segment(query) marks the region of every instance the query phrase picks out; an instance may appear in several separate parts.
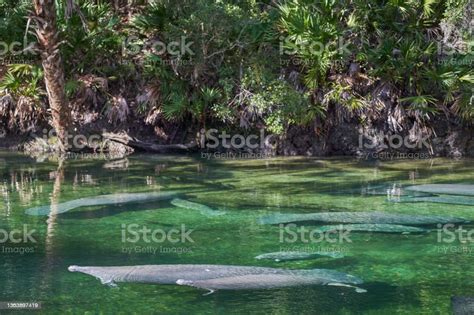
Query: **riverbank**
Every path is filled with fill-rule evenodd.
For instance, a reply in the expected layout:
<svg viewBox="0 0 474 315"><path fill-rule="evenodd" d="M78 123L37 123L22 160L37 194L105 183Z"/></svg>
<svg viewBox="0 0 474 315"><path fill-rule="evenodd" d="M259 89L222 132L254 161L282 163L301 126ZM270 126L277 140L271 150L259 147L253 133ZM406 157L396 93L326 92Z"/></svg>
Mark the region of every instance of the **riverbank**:
<svg viewBox="0 0 474 315"><path fill-rule="evenodd" d="M429 134L421 135L414 135L408 130L393 132L382 126L363 127L354 123L342 123L327 130L323 133L312 127L290 127L285 135L266 134L263 129L248 131L213 128L206 135L202 131L182 128L157 136L152 131L145 128L134 130L126 128L111 133L105 129L105 124L101 125L102 131L96 126L90 129L84 128L73 137L72 154L86 154L90 153L107 154L119 158L134 153L146 152L157 153L200 153L206 156L229 154L235 156L318 156L322 157L335 156L351 156L368 159L419 158L448 157L474 157L474 129L437 120ZM0 138L0 148L35 155L56 152L55 138L45 134L40 135L32 133L27 135L8 135ZM240 138L253 140L243 145L239 142ZM228 139L226 143L222 134Z"/></svg>

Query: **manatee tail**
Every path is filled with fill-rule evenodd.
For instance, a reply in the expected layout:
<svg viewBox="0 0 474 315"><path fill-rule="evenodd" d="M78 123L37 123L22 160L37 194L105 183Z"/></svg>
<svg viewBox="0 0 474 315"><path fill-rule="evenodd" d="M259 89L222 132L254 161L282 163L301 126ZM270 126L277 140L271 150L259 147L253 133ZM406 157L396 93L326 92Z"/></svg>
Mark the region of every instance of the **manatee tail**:
<svg viewBox="0 0 474 315"><path fill-rule="evenodd" d="M50 214L51 210L50 204L46 206L44 206L36 207L25 210L25 214L35 216L42 216Z"/></svg>
<svg viewBox="0 0 474 315"><path fill-rule="evenodd" d="M101 283L107 285L111 287L117 287L113 279L111 276L107 276L102 272L101 272L93 267L83 267L75 265L72 265L68 267L68 271L73 272L78 272L90 275L95 277L101 281Z"/></svg>
<svg viewBox="0 0 474 315"><path fill-rule="evenodd" d="M206 216L216 216L225 214L225 212L213 209L205 205L193 202L178 198L173 198L170 203L174 206L185 209L188 209L195 210Z"/></svg>
<svg viewBox="0 0 474 315"><path fill-rule="evenodd" d="M54 206L48 205L37 207L32 208L25 210L25 214L33 216L46 216L52 214L54 208L54 214L58 214L63 213L75 208L75 206L72 206L66 202L64 203L58 204Z"/></svg>

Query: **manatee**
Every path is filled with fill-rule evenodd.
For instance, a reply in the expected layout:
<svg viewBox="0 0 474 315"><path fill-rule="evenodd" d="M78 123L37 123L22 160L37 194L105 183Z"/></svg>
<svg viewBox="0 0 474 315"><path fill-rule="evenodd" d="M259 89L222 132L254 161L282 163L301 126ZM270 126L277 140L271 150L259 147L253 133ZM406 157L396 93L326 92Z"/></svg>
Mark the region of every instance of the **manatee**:
<svg viewBox="0 0 474 315"><path fill-rule="evenodd" d="M423 192L413 191L408 191L399 185L395 184L382 184L378 185L371 185L363 186L356 188L344 189L339 191L331 192L333 194L338 194L364 195L362 196L368 195L381 196L385 195L394 196L394 195L399 196L403 196L407 195L412 196L432 196L432 194Z"/></svg>
<svg viewBox="0 0 474 315"><path fill-rule="evenodd" d="M211 216L221 215L225 213L222 211L215 210L205 205L185 200L178 198L176 198L171 201L171 204L177 207L186 209L195 210L199 211L201 214Z"/></svg>
<svg viewBox="0 0 474 315"><path fill-rule="evenodd" d="M350 287L355 288L358 293L366 292L366 290L346 284L342 282L332 282L339 277L334 274L335 272L328 270L320 269L313 274L254 274L238 276L217 278L205 280L192 280L180 279L175 282L179 285L185 285L208 290L212 293L217 290L251 290L279 288L299 286L322 285L330 285ZM345 278L346 274L339 273L341 278Z"/></svg>
<svg viewBox="0 0 474 315"><path fill-rule="evenodd" d="M474 206L474 197L457 196L451 195L447 195L445 196L420 197L405 197L398 199L392 199L391 201L395 202L406 203L415 203L420 202L437 203L448 204L463 205Z"/></svg>
<svg viewBox="0 0 474 315"><path fill-rule="evenodd" d="M103 195L83 198L73 200L58 204L54 206L48 205L32 208L25 210L25 214L37 216L48 215L54 210L55 214L63 213L80 207L89 206L94 206L114 204L132 203L141 202L147 202L157 200L162 200L171 199L177 196L177 192L158 192L136 193L123 193Z"/></svg>
<svg viewBox="0 0 474 315"><path fill-rule="evenodd" d="M457 195L474 196L474 185L464 184L424 184L426 185L421 185L409 186L405 188L407 190L427 193L438 194Z"/></svg>
<svg viewBox="0 0 474 315"><path fill-rule="evenodd" d="M210 265L196 265L191 264L187 265L147 265L129 266L89 267L71 266L67 269L72 272L79 272L91 275L99 279L104 284L113 284L117 282L159 283L164 284L175 284L177 280L181 279L196 280L203 280L221 277L235 276L248 274L271 273L279 270L276 269L260 267L240 266Z"/></svg>
<svg viewBox="0 0 474 315"><path fill-rule="evenodd" d="M460 297L456 296L451 298L451 302L454 315L470 315L474 314L474 297Z"/></svg>
<svg viewBox="0 0 474 315"><path fill-rule="evenodd" d="M429 230L422 228L403 225L385 224L341 224L339 225L329 225L318 228L321 232L343 231L368 232L396 233L421 233L428 232Z"/></svg>
<svg viewBox="0 0 474 315"><path fill-rule="evenodd" d="M259 255L254 258L259 259L271 259L277 262L283 261L298 260L312 259L321 257L340 258L344 257L343 253L335 252L326 252L318 251L314 252L294 251L281 251L279 252L273 252Z"/></svg>
<svg viewBox="0 0 474 315"><path fill-rule="evenodd" d="M262 224L276 224L296 222L320 222L339 223L362 224L390 224L413 225L428 225L454 223L470 223L466 219L447 216L419 215L414 215L391 213L372 211L374 212L327 212L303 214L274 214L261 217L258 221Z"/></svg>
<svg viewBox="0 0 474 315"><path fill-rule="evenodd" d="M203 281L222 278L227 279L220 284L216 282L211 285L210 290L227 287L229 289L258 288L270 288L284 286L293 286L306 284L339 285L343 286L351 284L361 284L362 280L354 276L332 270L321 269L301 270L296 270L272 268L249 266L215 265L190 265L154 265L120 266L98 267L91 266L85 267L75 266L71 266L67 269L72 272L79 272L93 276L99 279L102 284L114 286L119 282L145 283L152 284L175 284L190 285L206 287L207 283L198 281ZM242 276L250 276L267 275L267 277L256 277L238 278ZM287 277L276 277L274 281L271 276L278 276L278 275ZM259 287L253 282L261 282Z"/></svg>

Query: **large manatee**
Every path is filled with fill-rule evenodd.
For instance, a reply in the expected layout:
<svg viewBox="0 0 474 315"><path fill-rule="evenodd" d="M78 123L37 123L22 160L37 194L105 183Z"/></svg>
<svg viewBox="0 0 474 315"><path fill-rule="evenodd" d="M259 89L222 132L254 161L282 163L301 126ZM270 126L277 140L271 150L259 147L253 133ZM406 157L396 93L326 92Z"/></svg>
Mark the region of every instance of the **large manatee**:
<svg viewBox="0 0 474 315"><path fill-rule="evenodd" d="M264 259L269 259L273 260L277 262L283 261L298 260L312 259L322 257L338 258L342 258L345 256L341 253L337 252L329 252L317 251L313 252L297 251L282 251L278 252L274 252L262 254L254 257L259 260Z"/></svg>
<svg viewBox="0 0 474 315"><path fill-rule="evenodd" d="M205 205L178 198L174 198L171 202L171 204L177 207L186 209L195 210L199 212L204 215L211 216L221 215L225 214L225 212L213 209Z"/></svg>
<svg viewBox="0 0 474 315"><path fill-rule="evenodd" d="M474 196L474 185L466 184L424 184L426 185L421 185L409 186L405 188L406 190L426 193L437 194L459 195Z"/></svg>
<svg viewBox="0 0 474 315"><path fill-rule="evenodd" d="M432 196L432 194L423 192L413 191L408 191L404 189L401 185L397 184L386 184L370 185L362 186L355 188L331 190L330 194L337 195L363 195L361 196L369 195L378 196L376 195L384 196L382 195L391 196L407 196L405 195L414 196Z"/></svg>
<svg viewBox="0 0 474 315"><path fill-rule="evenodd" d="M450 204L461 205L474 206L474 198L472 197L461 196L451 195L446 195L442 196L419 197L402 197L398 199L391 199L390 201L394 202L407 203L413 203L422 202L435 203Z"/></svg>
<svg viewBox="0 0 474 315"><path fill-rule="evenodd" d="M72 272L79 272L93 276L99 279L103 284L114 285L119 282L147 283L152 284L176 284L197 286L211 290L220 289L269 288L312 284L329 285L338 285L361 284L362 280L354 276L340 272L325 269L295 270L248 266L216 265L148 265L99 267L93 266L85 267L71 266L67 269ZM213 279L217 281L210 283L203 282ZM215 279L224 279L220 283Z"/></svg>
<svg viewBox="0 0 474 315"><path fill-rule="evenodd" d="M470 315L474 314L474 297L464 297L456 296L451 298L451 301L454 315Z"/></svg>
<svg viewBox="0 0 474 315"><path fill-rule="evenodd" d="M424 233L430 231L423 228L403 225L385 224L341 224L339 225L330 225L322 226L317 229L323 232L348 231L361 232L369 232L392 233Z"/></svg>
<svg viewBox="0 0 474 315"><path fill-rule="evenodd" d="M48 205L32 208L25 210L25 214L37 216L48 215L54 211L54 214L60 214L80 207L89 206L130 203L143 202L147 202L157 200L162 200L171 199L177 196L177 192L158 192L136 193L123 193L103 195L82 198L69 201L55 205Z"/></svg>
<svg viewBox="0 0 474 315"><path fill-rule="evenodd" d="M389 224L412 225L428 225L454 223L468 223L469 221L465 219L447 216L419 215L414 215L390 213L373 211L374 212L328 212L301 214L274 214L261 217L258 221L262 224L276 224L296 222L325 222L338 223L361 224Z"/></svg>
<svg viewBox="0 0 474 315"><path fill-rule="evenodd" d="M317 273L313 274L254 274L238 276L217 278L205 280L191 280L179 279L176 283L179 285L185 285L208 290L212 293L217 290L267 289L300 286L319 285L330 285L352 287L359 293L366 292L366 290L338 281L332 282L333 279L342 280L337 277L345 278L345 274L341 273L335 274L336 272L329 270L319 269Z"/></svg>

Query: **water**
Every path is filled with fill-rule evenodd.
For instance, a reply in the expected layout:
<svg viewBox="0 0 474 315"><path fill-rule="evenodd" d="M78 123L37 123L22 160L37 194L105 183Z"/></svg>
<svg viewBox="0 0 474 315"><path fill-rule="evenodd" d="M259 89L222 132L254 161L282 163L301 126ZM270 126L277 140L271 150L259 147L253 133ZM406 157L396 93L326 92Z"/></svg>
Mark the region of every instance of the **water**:
<svg viewBox="0 0 474 315"><path fill-rule="evenodd" d="M450 313L450 297L456 295L474 295L474 243L466 242L439 243L437 232L404 235L400 234L356 233L351 235L351 242L332 243L328 241L304 243L301 238L294 242L280 242L280 227L257 224L258 217L274 213L308 213L322 211L384 211L411 214L430 214L458 216L474 220L474 206L431 203L395 203L387 200L396 197L397 188L381 194L362 194L363 189L379 185L392 187L433 183L474 183L474 161L441 159L404 161L368 162L346 159L280 158L268 160L202 160L197 157L147 155L134 155L111 169L107 161L93 160L69 160L59 166L57 161L35 161L22 155L0 152L0 228L6 231L28 228L36 242L18 243L7 241L0 244L0 301L35 301L43 303L39 314L159 314L234 314L257 313L292 314L420 314ZM200 264L201 263L276 267L298 269L327 268L355 275L363 279L367 293L357 293L351 288L318 286L252 291L221 291L205 296L206 291L185 286L121 283L118 288L107 287L91 276L68 272L67 266L78 265ZM81 207L52 217L28 216L23 213L29 208L97 195L155 191L176 191L182 199L202 204L225 213L213 216L196 210L177 208L168 200L129 204ZM311 260L280 262L254 259L256 255L283 250L288 248L341 251L346 257L339 259L324 257ZM123 242L123 238L134 237L127 230L133 223L132 229L145 228L167 232L173 229L191 229L191 241L179 242ZM464 229L474 229L474 225L464 225Z"/></svg>

